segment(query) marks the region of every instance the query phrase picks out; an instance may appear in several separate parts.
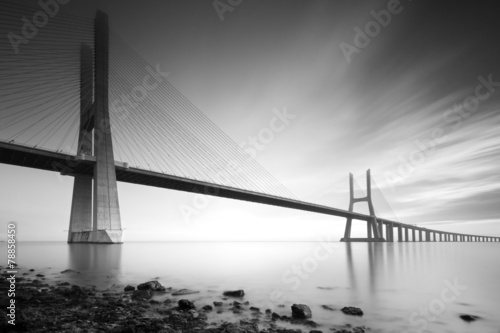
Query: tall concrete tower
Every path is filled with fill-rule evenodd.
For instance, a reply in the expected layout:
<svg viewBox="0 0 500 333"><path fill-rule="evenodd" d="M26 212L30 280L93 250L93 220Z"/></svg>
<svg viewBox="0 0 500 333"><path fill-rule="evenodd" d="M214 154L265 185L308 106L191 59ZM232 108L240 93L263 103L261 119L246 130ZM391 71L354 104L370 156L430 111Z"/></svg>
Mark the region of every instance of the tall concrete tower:
<svg viewBox="0 0 500 333"><path fill-rule="evenodd" d="M92 60L92 51L88 46L82 45L81 51L80 116L80 127L78 144L77 159L95 161L93 176L79 174L75 175L70 223L68 235L68 243L122 243L122 233L113 150L109 111L108 92L109 31L108 16L104 13L99 11L96 16L95 23L94 56ZM94 80L89 80L92 76Z"/></svg>

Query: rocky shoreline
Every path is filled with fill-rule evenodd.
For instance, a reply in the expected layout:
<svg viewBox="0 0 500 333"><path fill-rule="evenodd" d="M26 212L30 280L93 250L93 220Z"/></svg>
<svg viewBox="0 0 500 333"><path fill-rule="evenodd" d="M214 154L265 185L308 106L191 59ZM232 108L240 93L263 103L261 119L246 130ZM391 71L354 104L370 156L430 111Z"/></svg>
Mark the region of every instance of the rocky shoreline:
<svg viewBox="0 0 500 333"><path fill-rule="evenodd" d="M132 333L147 332L178 333L182 332L239 333L282 333L311 332L363 333L369 330L364 327L352 327L348 325L341 327L322 327L312 320L314 316L306 304L295 304L291 307L290 315L279 315L269 309L260 309L245 300L243 290L226 291L210 304L196 304L187 296L199 292L185 289L175 290L163 287L157 280L150 281L134 286L126 286L122 291L108 292L92 287L73 285L68 282L52 282L33 269L17 269L15 281L15 325L9 324L8 309L12 298L7 297L10 285L8 273L0 267L3 271L0 283L0 313L4 319L0 324L0 332L102 332ZM170 294L174 296L182 296L182 300L174 301L168 297L163 303L153 299L154 295ZM346 306L341 311L348 315L363 315L362 310ZM234 322L215 319L219 313L234 313ZM247 319L238 319L240 313L248 314ZM78 273L67 269L61 274Z"/></svg>

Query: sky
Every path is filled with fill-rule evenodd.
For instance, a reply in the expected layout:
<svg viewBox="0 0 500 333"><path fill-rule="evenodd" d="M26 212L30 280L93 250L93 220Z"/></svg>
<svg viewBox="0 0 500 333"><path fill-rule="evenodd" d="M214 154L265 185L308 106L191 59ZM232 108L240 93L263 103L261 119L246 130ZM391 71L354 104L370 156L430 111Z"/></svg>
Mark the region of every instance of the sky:
<svg viewBox="0 0 500 333"><path fill-rule="evenodd" d="M348 209L348 176L351 171L364 189L364 173L368 168L388 205L379 204L381 216L396 216L400 221L445 231L499 236L500 154L500 73L498 37L500 23L490 2L414 1L314 1L308 0L132 1L72 1L60 7L61 13L91 18L97 8L109 14L111 29L153 67L158 66L169 75L167 80L235 142L248 149L262 131L273 131L273 138L253 147L253 158L291 192L305 200L313 196L330 193L332 202L337 208ZM202 240L249 241L294 241L341 238L345 225L344 219L299 211L142 186L119 183L118 187L125 241ZM18 240L66 240L70 213L73 178L54 173L0 164L0 221L4 226L9 220L18 222ZM279 130L272 130L277 111L290 116ZM354 225L354 236L363 237L366 229L361 221ZM181 210L186 206L194 208L197 213L188 217ZM37 1L20 1L37 9Z"/></svg>

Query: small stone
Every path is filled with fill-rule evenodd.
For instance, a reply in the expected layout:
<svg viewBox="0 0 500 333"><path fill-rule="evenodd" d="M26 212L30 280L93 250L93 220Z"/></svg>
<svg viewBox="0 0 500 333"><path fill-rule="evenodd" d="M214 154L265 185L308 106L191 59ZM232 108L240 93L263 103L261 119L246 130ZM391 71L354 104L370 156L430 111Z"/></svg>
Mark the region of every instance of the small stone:
<svg viewBox="0 0 500 333"><path fill-rule="evenodd" d="M357 326L359 327L354 327L353 329L353 333L366 333L366 329L367 331L366 327L362 326Z"/></svg>
<svg viewBox="0 0 500 333"><path fill-rule="evenodd" d="M233 301L233 306L237 308L241 308L242 303L241 303L237 301Z"/></svg>
<svg viewBox="0 0 500 333"><path fill-rule="evenodd" d="M213 309L214 308L210 305L206 305L202 307L203 310L208 311L212 311Z"/></svg>
<svg viewBox="0 0 500 333"><path fill-rule="evenodd" d="M472 322L478 319L480 319L480 317L478 316L465 314L461 314L459 317L463 320L467 322Z"/></svg>
<svg viewBox="0 0 500 333"><path fill-rule="evenodd" d="M272 318L272 319L276 320L281 319L281 316L274 312L273 312L271 316Z"/></svg>
<svg viewBox="0 0 500 333"><path fill-rule="evenodd" d="M195 307L194 303L186 299L182 299L178 301L178 305L180 310L188 310L195 309Z"/></svg>
<svg viewBox="0 0 500 333"><path fill-rule="evenodd" d="M272 312L272 310L270 309L266 309L265 312L267 314L271 314Z"/></svg>
<svg viewBox="0 0 500 333"><path fill-rule="evenodd" d="M199 293L199 291L197 291L186 289L181 289L177 291L172 293L173 296L185 295Z"/></svg>
<svg viewBox="0 0 500 333"><path fill-rule="evenodd" d="M324 333L320 330L310 330L310 332L308 333Z"/></svg>
<svg viewBox="0 0 500 333"><path fill-rule="evenodd" d="M251 303L249 301L245 301L243 304L247 306Z"/></svg>
<svg viewBox="0 0 500 333"><path fill-rule="evenodd" d="M242 290L236 290L234 291L224 291L223 294L224 296L237 297L243 297L244 295L244 291Z"/></svg>
<svg viewBox="0 0 500 333"><path fill-rule="evenodd" d="M42 274L36 274L36 277L46 277Z"/></svg>
<svg viewBox="0 0 500 333"><path fill-rule="evenodd" d="M134 290L132 294L132 299L141 300L147 300L151 298L152 296L152 292L149 290Z"/></svg>
<svg viewBox="0 0 500 333"><path fill-rule="evenodd" d="M223 305L223 302L217 301L215 301L213 302L214 306L218 307Z"/></svg>
<svg viewBox="0 0 500 333"><path fill-rule="evenodd" d="M361 316L363 315L363 311L359 308L353 307L345 307L341 309L342 312L349 315L354 315Z"/></svg>
<svg viewBox="0 0 500 333"><path fill-rule="evenodd" d="M312 317L312 313L310 309L307 305L301 304L293 304L291 307L292 312L292 316L293 318L302 319L310 318Z"/></svg>
<svg viewBox="0 0 500 333"><path fill-rule="evenodd" d="M67 273L80 273L71 269L67 269L63 271L60 272L64 274Z"/></svg>
<svg viewBox="0 0 500 333"><path fill-rule="evenodd" d="M28 270L31 272L32 272L36 271L33 269Z"/></svg>
<svg viewBox="0 0 500 333"><path fill-rule="evenodd" d="M165 289L158 281L154 280L137 285L137 290L143 290L160 291L164 291Z"/></svg>
<svg viewBox="0 0 500 333"><path fill-rule="evenodd" d="M283 308L286 306L283 304L279 304L278 307Z"/></svg>
<svg viewBox="0 0 500 333"><path fill-rule="evenodd" d="M135 287L130 285L127 285L124 289L125 292L131 291L135 290Z"/></svg>
<svg viewBox="0 0 500 333"><path fill-rule="evenodd" d="M260 309L257 307L252 307L254 306L250 307L250 309L251 311L260 312Z"/></svg>
<svg viewBox="0 0 500 333"><path fill-rule="evenodd" d="M322 308L330 311L334 311L336 310L332 307L328 305L322 305Z"/></svg>

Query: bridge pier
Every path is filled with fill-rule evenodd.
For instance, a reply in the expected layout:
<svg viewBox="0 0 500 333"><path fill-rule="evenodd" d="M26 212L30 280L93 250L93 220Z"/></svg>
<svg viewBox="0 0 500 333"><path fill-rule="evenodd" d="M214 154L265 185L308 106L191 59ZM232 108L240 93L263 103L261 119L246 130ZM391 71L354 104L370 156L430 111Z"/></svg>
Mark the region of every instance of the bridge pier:
<svg viewBox="0 0 500 333"><path fill-rule="evenodd" d="M68 243L122 243L122 231L117 189L116 177L109 112L108 89L109 29L107 15L102 12L98 12L95 21L95 38L94 63L89 66L92 52L86 47L82 47L81 72L81 102L79 144L78 155L92 155L91 144L93 129L94 143L93 148L96 161L93 173L93 203L92 200L92 177L84 175L75 175L72 209L68 234ZM94 81L94 88L90 82L93 75ZM94 94L94 103L90 100Z"/></svg>
<svg viewBox="0 0 500 333"><path fill-rule="evenodd" d="M371 181L370 170L368 169L366 173L367 187L367 196L360 198L354 198L353 179L352 173L349 174L350 199L349 208L349 212L353 212L353 207L355 203L360 202L367 201L371 217L366 221L367 225L367 238L351 238L352 218L350 217L347 218L345 231L344 236L341 240L343 242L382 242L386 240L383 237L383 221L377 221L374 210L371 197Z"/></svg>
<svg viewBox="0 0 500 333"><path fill-rule="evenodd" d="M404 241L406 242L410 241L409 240L408 228L406 226L404 229Z"/></svg>

